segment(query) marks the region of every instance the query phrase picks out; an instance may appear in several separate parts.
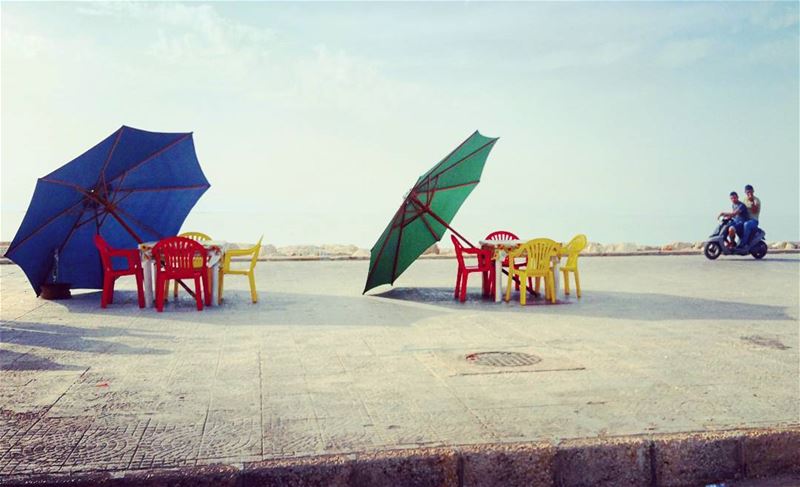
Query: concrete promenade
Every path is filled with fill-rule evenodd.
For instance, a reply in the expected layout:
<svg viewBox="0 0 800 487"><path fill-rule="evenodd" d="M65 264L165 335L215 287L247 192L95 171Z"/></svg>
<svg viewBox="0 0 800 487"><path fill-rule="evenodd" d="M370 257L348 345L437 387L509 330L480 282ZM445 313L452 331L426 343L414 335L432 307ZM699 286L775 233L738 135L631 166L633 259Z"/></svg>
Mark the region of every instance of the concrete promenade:
<svg viewBox="0 0 800 487"><path fill-rule="evenodd" d="M367 261L261 262L256 272L261 302L251 305L245 279L228 279L225 305L198 312L185 292L162 313L136 307L132 280L120 279L114 305L100 310L99 292L80 292L72 300L47 302L36 298L18 266L0 265L0 484L77 479L95 483L197 483L197 475L234 485L691 485L747 476L800 474L800 406L798 336L800 255L780 253L756 262L753 258L724 258L711 262L700 256L586 258L580 261L584 296L549 305L540 300L497 304L480 298L477 276L466 304L453 302L454 260L423 260L414 264L393 287L362 297ZM612 458L618 475L602 465L601 458ZM603 470L608 478L590 476Z"/></svg>

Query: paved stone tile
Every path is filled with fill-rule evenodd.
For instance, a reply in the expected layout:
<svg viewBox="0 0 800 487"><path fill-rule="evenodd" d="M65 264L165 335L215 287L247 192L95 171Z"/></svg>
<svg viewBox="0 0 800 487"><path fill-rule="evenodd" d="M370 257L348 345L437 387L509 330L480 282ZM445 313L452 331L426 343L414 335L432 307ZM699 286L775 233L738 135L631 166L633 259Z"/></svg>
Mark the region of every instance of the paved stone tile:
<svg viewBox="0 0 800 487"><path fill-rule="evenodd" d="M86 431L77 445L70 453L62 466L61 471L73 470L80 468L87 470L120 470L128 468L133 460L133 456L150 420L132 416L112 416L96 419Z"/></svg>
<svg viewBox="0 0 800 487"><path fill-rule="evenodd" d="M198 458L202 439L203 427L203 422L193 423L178 422L173 418L152 417L148 423L130 463L130 469L144 469L162 467L190 466L195 464Z"/></svg>
<svg viewBox="0 0 800 487"><path fill-rule="evenodd" d="M325 451L325 441L322 436L318 422L315 418L291 419L285 419L281 417L272 417L269 422L265 422L263 437L265 457L294 456L321 453Z"/></svg>
<svg viewBox="0 0 800 487"><path fill-rule="evenodd" d="M261 419L257 413L243 416L239 413L230 413L211 411L204 428L198 459L233 458L249 459L260 458L263 454Z"/></svg>
<svg viewBox="0 0 800 487"><path fill-rule="evenodd" d="M43 418L37 422L18 439L0 459L0 474L15 474L40 471L57 471L64 464L71 453L77 446L92 423L94 418L90 417L73 417L71 418Z"/></svg>

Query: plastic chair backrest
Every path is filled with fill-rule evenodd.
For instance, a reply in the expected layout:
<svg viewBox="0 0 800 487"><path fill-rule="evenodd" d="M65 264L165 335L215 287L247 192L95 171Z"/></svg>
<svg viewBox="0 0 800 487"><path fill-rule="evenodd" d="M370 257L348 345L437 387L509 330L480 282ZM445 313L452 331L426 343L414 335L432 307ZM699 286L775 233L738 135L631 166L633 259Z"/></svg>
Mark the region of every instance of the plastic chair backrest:
<svg viewBox="0 0 800 487"><path fill-rule="evenodd" d="M567 259L566 266L575 266L577 263L578 257L581 251L585 249L588 243L587 237L583 234L579 234L572 238L572 240L563 248L563 252L567 254Z"/></svg>
<svg viewBox="0 0 800 487"><path fill-rule="evenodd" d="M459 240L453 235L451 235L451 239L454 245L455 253L460 268L465 266L463 254L463 246Z"/></svg>
<svg viewBox="0 0 800 487"><path fill-rule="evenodd" d="M185 232L178 235L178 236L190 239L196 241L204 241L213 240L210 236L201 232Z"/></svg>
<svg viewBox="0 0 800 487"><path fill-rule="evenodd" d="M511 232L502 230L504 231L497 231L493 232L486 236L485 240L519 240L518 236Z"/></svg>
<svg viewBox="0 0 800 487"><path fill-rule="evenodd" d="M111 261L109 254L111 248L107 242L98 234L95 234L94 239L94 243L98 250L101 257L101 261L104 269L108 270L112 270L112 266Z"/></svg>
<svg viewBox="0 0 800 487"><path fill-rule="evenodd" d="M258 241L252 249L253 253L250 264L250 269L251 271L255 268L259 256L261 251L261 245L263 238L263 234Z"/></svg>
<svg viewBox="0 0 800 487"><path fill-rule="evenodd" d="M528 262L527 268L542 272L548 270L553 256L559 251L560 245L556 242L550 239L544 238L541 238L528 241L515 251L509 255L510 259L516 257L526 254Z"/></svg>
<svg viewBox="0 0 800 487"><path fill-rule="evenodd" d="M178 236L164 239L160 241L153 247L152 252L158 265L166 270L196 270L195 257L202 257L202 267L206 266L207 251L201 244L188 238Z"/></svg>

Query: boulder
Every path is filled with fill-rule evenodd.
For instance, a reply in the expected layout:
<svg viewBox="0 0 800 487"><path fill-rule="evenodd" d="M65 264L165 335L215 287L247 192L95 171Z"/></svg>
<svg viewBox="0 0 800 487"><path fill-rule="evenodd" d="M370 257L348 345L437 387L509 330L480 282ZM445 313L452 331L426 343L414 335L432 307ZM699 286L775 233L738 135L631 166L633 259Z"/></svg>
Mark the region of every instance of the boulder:
<svg viewBox="0 0 800 487"><path fill-rule="evenodd" d="M422 255L436 255L440 254L440 250L437 244L435 242L433 245L424 251Z"/></svg>
<svg viewBox="0 0 800 487"><path fill-rule="evenodd" d="M349 256L358 250L359 250L357 246L353 245L327 244L320 247L321 255L334 256Z"/></svg>
<svg viewBox="0 0 800 487"><path fill-rule="evenodd" d="M606 252L605 248L602 244L594 242L589 242L587 246L584 251L584 253L591 254L601 254Z"/></svg>
<svg viewBox="0 0 800 487"><path fill-rule="evenodd" d="M295 257L311 257L320 255L320 247L316 246L306 245L296 245L292 246L288 246L280 247L277 249L279 253L284 256Z"/></svg>
<svg viewBox="0 0 800 487"><path fill-rule="evenodd" d="M626 242L622 243L617 243L606 246L606 253L632 253L637 251L638 247L635 243Z"/></svg>
<svg viewBox="0 0 800 487"><path fill-rule="evenodd" d="M266 245L262 245L260 250L259 257L269 257L273 256L278 255L278 253L277 249L274 245L268 244Z"/></svg>
<svg viewBox="0 0 800 487"><path fill-rule="evenodd" d="M690 250L693 244L688 242L672 242L661 247L661 251L675 251Z"/></svg>
<svg viewBox="0 0 800 487"><path fill-rule="evenodd" d="M796 243L792 242L784 241L777 242L773 242L769 244L769 248L779 250L790 250L800 247Z"/></svg>
<svg viewBox="0 0 800 487"><path fill-rule="evenodd" d="M455 254L455 249L452 247L442 247L444 248L439 248L438 255L447 256L454 256Z"/></svg>
<svg viewBox="0 0 800 487"><path fill-rule="evenodd" d="M358 259L367 259L371 257L371 254L369 250L360 248L350 255L351 258Z"/></svg>

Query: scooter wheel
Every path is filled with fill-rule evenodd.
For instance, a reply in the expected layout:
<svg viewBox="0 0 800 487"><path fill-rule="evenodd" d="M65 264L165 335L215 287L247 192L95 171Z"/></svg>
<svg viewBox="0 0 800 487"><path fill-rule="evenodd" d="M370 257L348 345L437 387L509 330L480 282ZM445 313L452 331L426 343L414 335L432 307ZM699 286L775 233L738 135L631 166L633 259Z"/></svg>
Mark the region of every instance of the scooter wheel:
<svg viewBox="0 0 800 487"><path fill-rule="evenodd" d="M704 254L708 259L713 260L717 259L721 254L721 249L720 245L716 242L708 242L704 247Z"/></svg>
<svg viewBox="0 0 800 487"><path fill-rule="evenodd" d="M760 241L751 251L751 255L756 259L761 259L768 253L768 246L764 241Z"/></svg>

